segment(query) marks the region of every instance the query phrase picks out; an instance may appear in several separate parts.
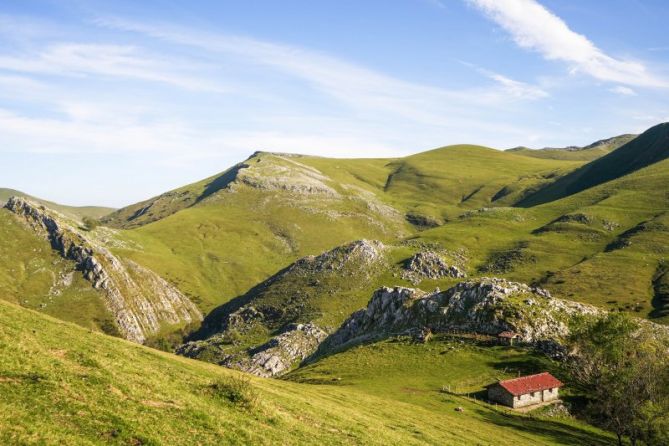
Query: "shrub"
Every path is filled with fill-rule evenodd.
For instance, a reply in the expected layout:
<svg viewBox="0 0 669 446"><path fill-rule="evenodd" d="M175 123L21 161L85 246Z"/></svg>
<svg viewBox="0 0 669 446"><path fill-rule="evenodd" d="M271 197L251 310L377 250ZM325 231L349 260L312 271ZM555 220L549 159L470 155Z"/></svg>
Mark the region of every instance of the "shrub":
<svg viewBox="0 0 669 446"><path fill-rule="evenodd" d="M243 376L237 376L236 375L223 377L212 383L209 387L212 393L218 397L226 400L237 406L247 409L251 409L257 405L259 398L259 394L250 382L250 378Z"/></svg>
<svg viewBox="0 0 669 446"><path fill-rule="evenodd" d="M83 217L82 221L86 230L90 231L95 229L96 228L100 225L99 221L93 218L89 217Z"/></svg>

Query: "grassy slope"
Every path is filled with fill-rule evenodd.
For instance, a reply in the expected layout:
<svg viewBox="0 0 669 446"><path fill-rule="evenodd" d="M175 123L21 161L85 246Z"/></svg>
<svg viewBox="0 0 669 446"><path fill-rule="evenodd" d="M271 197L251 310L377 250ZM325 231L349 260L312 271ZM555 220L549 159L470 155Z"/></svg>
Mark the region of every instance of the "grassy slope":
<svg viewBox="0 0 669 446"><path fill-rule="evenodd" d="M649 262L629 249L614 253L604 251L619 235L666 209L667 176L662 168L653 166L626 177L549 204L527 209L502 207L581 166L580 162L536 159L476 146L450 146L400 159L331 159L308 156L289 158L320 171L343 198L338 200L322 195L301 195L279 190L262 190L240 185L233 194L223 189L235 178L236 168L161 196L140 217L127 221L129 216L146 207L146 203L119 210L109 221L117 225L125 219L131 228L116 235L126 246L115 251L151 268L179 287L206 312L240 295L303 255L319 253L354 239L366 238L394 242L407 236L455 250L466 249L469 275L498 275L521 281L542 283L562 296L614 308L620 307L649 314L653 295L652 278L660 255L654 255ZM355 305L363 306L372 286L402 284L396 277L385 275L353 294L343 309L321 303L328 324L337 322ZM422 214L445 225L418 233L402 220L405 213ZM592 224L554 223L563 215L586 213L594 219ZM370 211L367 199L393 206L399 213L386 215ZM246 163L264 165L278 161L270 154L256 154ZM613 222L616 227L605 229L604 222ZM487 206L487 212L467 212ZM610 278L626 277L621 283ZM332 313L342 313L336 317L326 317Z"/></svg>
<svg viewBox="0 0 669 446"><path fill-rule="evenodd" d="M581 164L579 163L550 160L533 159L478 146L461 145L443 148L421 153L395 161L389 165L393 169L386 182L384 190L388 199L403 204L405 208L412 209L430 208L440 212L444 218L451 218L465 210L489 205L493 202L498 205L510 202L528 188L533 188L548 181L548 177L561 176Z"/></svg>
<svg viewBox="0 0 669 446"><path fill-rule="evenodd" d="M200 201L224 187L233 179L238 166L234 166L226 171L195 183L190 184L149 199L117 210L105 216L102 220L105 224L127 228L138 227L159 220L196 204Z"/></svg>
<svg viewBox="0 0 669 446"><path fill-rule="evenodd" d="M469 423L474 420L483 419L489 426L519 429L523 437L519 444L533 444L540 441L536 434L552 436L552 441L564 444L607 444L608 440L596 431L573 419L548 419L538 415L532 418L514 416L506 409L490 410L490 406L480 400L485 397L485 386L500 379L515 377L519 373L525 374L554 369L554 365L544 358L533 355L522 349L494 346L487 346L446 336L437 336L427 344L416 344L405 338L396 338L372 344L360 345L305 366L289 374L283 379L306 384L324 384L334 388L343 387L391 400L398 403L406 403L441 413L445 417L453 419L463 431L471 434L480 427ZM457 406L465 409L461 414L454 411ZM461 397L468 394L480 401Z"/></svg>
<svg viewBox="0 0 669 446"><path fill-rule="evenodd" d="M669 210L669 161L665 160L629 175L557 201L533 208L500 208L474 214L420 234L420 240L439 243L451 249L464 247L470 256L473 268L486 275L500 275L516 280L540 283L560 296L611 308L636 309L644 316L651 312L652 279L659 262L667 255L667 230L661 225L652 226L634 237L644 236L643 243L634 243L621 249L612 250L606 248L631 229ZM509 258L508 268L485 270L485 266L500 258ZM586 215L590 221L586 223L575 221L555 221L565 216Z"/></svg>
<svg viewBox="0 0 669 446"><path fill-rule="evenodd" d="M233 194L227 194L215 203L201 205L187 209L162 220L122 234L124 238L141 245L142 250L130 250L123 253L154 270L179 287L197 304L206 311L244 293L258 283L303 255L316 254L349 241L361 238L384 239L396 236L366 218L354 215L333 219L326 214L303 208L282 205L282 192L264 194L250 189L245 189ZM344 212L355 212L358 204L351 204ZM315 203L314 207L322 207L322 203ZM332 210L340 205L333 203ZM393 224L402 227L400 221Z"/></svg>
<svg viewBox="0 0 669 446"><path fill-rule="evenodd" d="M438 379L422 384L409 380L407 386L428 386L419 398L397 397L400 375L391 372L393 390L386 398L358 385L340 386L304 384L251 378L251 384L260 396L256 408L244 409L211 392L211 384L237 373L216 366L180 358L99 334L0 301L0 415L0 441L4 444L260 444L493 444L497 445L534 444L606 444L611 438L572 421L533 419L497 411L457 396L443 395L433 392ZM501 362L517 356L515 352L481 352L468 363L487 379ZM435 374L441 366L448 380L454 382L447 362L440 358L431 362L428 373ZM409 352L397 358L425 359L437 355L436 349L418 354ZM452 411L456 405L466 408L464 414ZM379 364L379 358L365 363Z"/></svg>
<svg viewBox="0 0 669 446"><path fill-rule="evenodd" d="M11 189L4 188L0 188L0 205L3 205L10 197L15 196L23 197L42 204L47 207L74 218L80 219L84 217L99 218L104 216L114 211L114 209L112 208L96 206L82 206L78 207L74 206L68 206L62 205L45 200L33 197L22 192Z"/></svg>
<svg viewBox="0 0 669 446"><path fill-rule="evenodd" d="M567 148L546 148L537 150L522 147L506 150L509 152L525 156L547 159L582 161L592 161L609 153L636 138L639 135L627 134L598 141L587 146L570 150Z"/></svg>
<svg viewBox="0 0 669 446"><path fill-rule="evenodd" d="M542 149L516 148L507 150L508 152L519 155L536 158L561 160L582 161L586 162L594 160L603 156L611 152L612 149L607 146L605 147L598 147L589 149L573 150L573 151L562 149Z"/></svg>
<svg viewBox="0 0 669 446"><path fill-rule="evenodd" d="M75 271L71 263L63 259L51 248L47 242L26 228L7 210L0 208L0 239L8 243L0 243L0 296L4 299L41 312L94 329L112 330L113 323L105 308L102 296L85 281L80 273Z"/></svg>
<svg viewBox="0 0 669 446"><path fill-rule="evenodd" d="M281 191L261 191L242 186L234 193L216 190L195 206L183 208L185 204L196 202L204 189L220 175L159 197L152 206L160 209L160 215L173 214L137 228L138 222L148 222L152 217L147 214L123 224L122 219L137 212L137 206L120 210L110 222L117 225L124 224L134 228L123 233L123 237L141 245L143 249L124 253L155 270L177 285L206 310L241 295L257 283L304 255L316 254L349 241L362 238L387 240L396 240L408 234L402 213L413 211L439 218L450 216L486 203L506 185L510 185L508 200L522 189L548 181L544 177L566 172L581 164L548 160L537 160L474 146L453 146L398 160L370 159L330 159L315 157L299 157L299 162L320 170L345 199L339 201L320 196L296 197ZM397 215L380 215L369 211L365 194L374 194L375 199L400 211ZM340 214L336 219L327 214L333 211Z"/></svg>
<svg viewBox="0 0 669 446"><path fill-rule="evenodd" d="M517 203L521 206L528 207L560 199L606 182L616 179L663 160L669 157L669 123L663 123L651 128L633 140L607 155L593 161L563 177Z"/></svg>
<svg viewBox="0 0 669 446"><path fill-rule="evenodd" d="M387 285L412 287L416 285L402 278L405 261L421 247L411 243L400 245L386 245L380 252L379 258L374 262L362 264L359 258L347 259L342 255L331 257L339 259L329 264L338 264L342 261L342 268L315 267L307 262L300 263L297 267L292 266L255 287L244 295L218 308L207 316L200 331L194 335L194 339L208 339L207 345L199 345L198 358L219 364L228 355L257 347L285 330L292 323L313 323L329 332L333 332L355 311L365 307L374 291ZM243 305L249 305L266 315L260 320L225 328L228 314L239 309ZM428 279L421 282L420 287L429 291L436 288L446 289L463 279L448 278ZM446 252L440 252L445 260L454 258Z"/></svg>

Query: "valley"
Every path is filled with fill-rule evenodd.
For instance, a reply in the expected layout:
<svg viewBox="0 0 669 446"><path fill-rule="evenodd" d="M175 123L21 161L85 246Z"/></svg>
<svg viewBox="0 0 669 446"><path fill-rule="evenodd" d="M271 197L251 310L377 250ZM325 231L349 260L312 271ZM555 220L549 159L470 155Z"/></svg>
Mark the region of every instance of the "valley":
<svg viewBox="0 0 669 446"><path fill-rule="evenodd" d="M658 339L669 337L669 303L666 290L669 242L669 124L660 124L639 135L623 135L580 148L502 151L474 145L450 146L395 159L337 159L260 151L220 174L120 209L72 208L12 192L0 214L0 316L2 411L0 440L134 444L208 444L222 438L230 444L325 444L611 444L611 434L586 423L581 415L585 390L576 386L566 391L565 402L574 409L572 415L551 412L549 408L523 415L483 402L482 391L492 381L548 370L561 377L571 335L608 312L629 314ZM237 407L228 387L242 380L260 402L251 409ZM503 330L517 334L521 346L503 346L493 340ZM45 394L62 406L54 422L55 412L37 397ZM109 408L121 404L127 409L120 415ZM9 399L20 404L11 412ZM177 423L160 421L166 414ZM211 394L222 387L226 396Z"/></svg>

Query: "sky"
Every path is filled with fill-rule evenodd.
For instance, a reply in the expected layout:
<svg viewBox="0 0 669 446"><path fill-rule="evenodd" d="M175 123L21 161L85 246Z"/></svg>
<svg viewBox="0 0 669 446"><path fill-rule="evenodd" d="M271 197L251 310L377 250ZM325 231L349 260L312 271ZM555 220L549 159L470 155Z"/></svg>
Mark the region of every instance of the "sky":
<svg viewBox="0 0 669 446"><path fill-rule="evenodd" d="M332 157L397 157L451 144L468 143L504 149L521 145L535 148L588 144L599 139L625 133L638 133L669 118L669 36L666 32L669 3L664 0L376 0L142 0L3 0L0 4L0 185L65 204L123 206L223 171L258 150L302 153Z"/></svg>

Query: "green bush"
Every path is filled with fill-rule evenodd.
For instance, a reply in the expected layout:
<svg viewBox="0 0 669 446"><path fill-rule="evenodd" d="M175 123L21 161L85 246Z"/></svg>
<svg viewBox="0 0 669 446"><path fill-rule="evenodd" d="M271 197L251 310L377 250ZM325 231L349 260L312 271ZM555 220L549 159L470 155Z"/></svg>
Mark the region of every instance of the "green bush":
<svg viewBox="0 0 669 446"><path fill-rule="evenodd" d="M95 229L96 228L100 225L100 222L96 219L89 217L83 217L82 221L86 230L90 231Z"/></svg>
<svg viewBox="0 0 669 446"><path fill-rule="evenodd" d="M226 400L237 406L247 409L251 409L256 406L259 400L259 394L250 382L250 378L243 376L227 376L219 379L211 384L209 387L212 393L218 397Z"/></svg>

